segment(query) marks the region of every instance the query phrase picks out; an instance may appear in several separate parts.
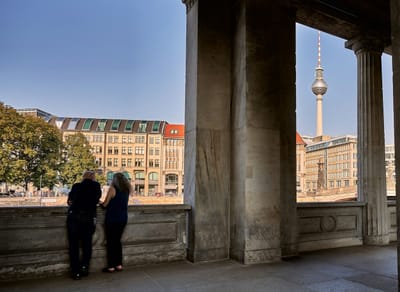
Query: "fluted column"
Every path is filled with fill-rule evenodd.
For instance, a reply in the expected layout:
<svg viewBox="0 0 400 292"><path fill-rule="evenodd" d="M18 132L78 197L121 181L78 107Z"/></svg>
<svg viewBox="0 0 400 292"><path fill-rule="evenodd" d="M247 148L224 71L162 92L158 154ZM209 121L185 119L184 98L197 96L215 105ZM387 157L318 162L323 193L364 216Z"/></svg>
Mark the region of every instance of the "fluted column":
<svg viewBox="0 0 400 292"><path fill-rule="evenodd" d="M383 245L389 243L389 227L387 207L385 165L384 130L381 58L383 47L382 42L377 38L367 37L348 41L346 44L347 48L351 48L355 52L357 59L357 81L358 145L358 194L359 200L366 202L366 221L364 224L364 243L374 245Z"/></svg>

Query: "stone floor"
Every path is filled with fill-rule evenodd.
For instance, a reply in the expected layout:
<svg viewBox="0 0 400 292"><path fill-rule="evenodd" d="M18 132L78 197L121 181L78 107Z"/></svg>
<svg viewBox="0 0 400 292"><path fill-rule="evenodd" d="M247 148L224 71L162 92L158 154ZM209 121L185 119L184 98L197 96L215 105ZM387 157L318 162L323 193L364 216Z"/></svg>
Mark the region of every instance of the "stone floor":
<svg viewBox="0 0 400 292"><path fill-rule="evenodd" d="M358 291L362 292L377 291L397 291L397 254L395 245L381 247L352 247L328 250L302 254L297 258L274 264L262 264L246 266L233 261L227 261L199 264L193 264L189 262L178 262L138 267L127 267L125 271L119 273L107 274L99 272L92 272L88 277L78 281L74 281L65 276L12 282L0 283L0 291L145 291L248 291L252 292L261 291Z"/></svg>

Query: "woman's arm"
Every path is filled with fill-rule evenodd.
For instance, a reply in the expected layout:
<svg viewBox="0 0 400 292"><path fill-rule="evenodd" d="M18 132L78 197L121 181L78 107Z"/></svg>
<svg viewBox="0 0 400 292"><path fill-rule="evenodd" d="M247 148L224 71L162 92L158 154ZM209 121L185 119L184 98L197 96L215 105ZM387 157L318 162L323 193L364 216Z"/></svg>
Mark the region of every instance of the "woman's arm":
<svg viewBox="0 0 400 292"><path fill-rule="evenodd" d="M109 187L105 200L103 200L105 201L99 204L103 206L103 207L107 207L107 206L112 198L115 196L116 192L115 188L112 186Z"/></svg>

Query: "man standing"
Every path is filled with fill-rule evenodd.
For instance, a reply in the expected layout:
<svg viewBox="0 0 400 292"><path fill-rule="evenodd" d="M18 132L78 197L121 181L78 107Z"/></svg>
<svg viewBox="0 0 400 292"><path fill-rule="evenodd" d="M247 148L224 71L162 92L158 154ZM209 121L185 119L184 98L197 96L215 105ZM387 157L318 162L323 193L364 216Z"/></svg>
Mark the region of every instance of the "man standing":
<svg viewBox="0 0 400 292"><path fill-rule="evenodd" d="M70 266L73 280L79 280L83 276L87 276L89 271L89 265L92 253L92 238L95 230L96 220L96 207L102 194L100 184L95 179L95 171L84 171L82 182L73 185L68 197L68 204L69 206L67 218L67 225L69 246ZM80 242L82 247L82 258L80 261L79 252Z"/></svg>

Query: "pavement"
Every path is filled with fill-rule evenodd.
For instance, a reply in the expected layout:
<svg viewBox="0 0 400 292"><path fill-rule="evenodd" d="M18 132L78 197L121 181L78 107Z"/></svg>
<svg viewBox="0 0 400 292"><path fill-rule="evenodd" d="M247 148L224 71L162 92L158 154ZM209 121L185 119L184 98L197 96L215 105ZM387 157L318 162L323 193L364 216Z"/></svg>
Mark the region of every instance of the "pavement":
<svg viewBox="0 0 400 292"><path fill-rule="evenodd" d="M123 272L109 274L101 272L101 267L94 268L88 277L75 281L71 279L66 275L62 276L0 283L0 291L94 291L98 292L107 291L195 291L244 291L248 292L267 291L333 291L369 292L376 291L398 291L397 274L397 257L396 244L382 247L370 246L350 247L303 253L298 257L272 264L243 265L233 260L196 264L186 261L159 264L136 267L126 267Z"/></svg>

